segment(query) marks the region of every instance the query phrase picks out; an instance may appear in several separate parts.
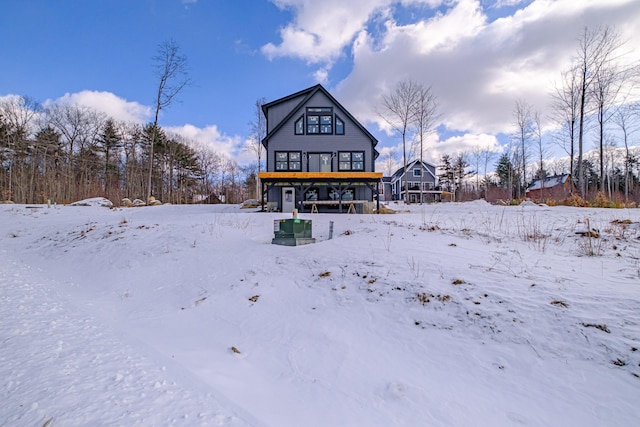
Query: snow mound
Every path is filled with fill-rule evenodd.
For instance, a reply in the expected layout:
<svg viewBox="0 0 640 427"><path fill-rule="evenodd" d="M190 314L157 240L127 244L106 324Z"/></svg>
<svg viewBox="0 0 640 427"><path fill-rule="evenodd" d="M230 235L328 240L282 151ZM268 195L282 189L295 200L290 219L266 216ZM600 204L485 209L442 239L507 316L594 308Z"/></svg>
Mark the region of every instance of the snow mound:
<svg viewBox="0 0 640 427"><path fill-rule="evenodd" d="M255 208L260 206L260 204L258 200L254 199L249 199L247 200L246 200L242 203L241 208Z"/></svg>
<svg viewBox="0 0 640 427"><path fill-rule="evenodd" d="M521 203L520 206L524 208L533 207L538 207L540 206L531 201L526 200Z"/></svg>
<svg viewBox="0 0 640 427"><path fill-rule="evenodd" d="M109 200L105 198L101 197L97 197L95 198L90 198L78 201L70 204L70 206L93 206L106 207L110 208L113 207L113 203Z"/></svg>

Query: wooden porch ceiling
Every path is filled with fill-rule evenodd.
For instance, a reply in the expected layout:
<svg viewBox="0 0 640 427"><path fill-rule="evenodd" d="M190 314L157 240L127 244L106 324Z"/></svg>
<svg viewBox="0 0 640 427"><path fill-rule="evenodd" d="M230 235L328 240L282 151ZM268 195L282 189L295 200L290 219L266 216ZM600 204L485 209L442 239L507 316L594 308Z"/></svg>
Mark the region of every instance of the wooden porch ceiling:
<svg viewBox="0 0 640 427"><path fill-rule="evenodd" d="M258 177L262 180L343 180L352 180L375 181L382 179L382 172L260 172Z"/></svg>

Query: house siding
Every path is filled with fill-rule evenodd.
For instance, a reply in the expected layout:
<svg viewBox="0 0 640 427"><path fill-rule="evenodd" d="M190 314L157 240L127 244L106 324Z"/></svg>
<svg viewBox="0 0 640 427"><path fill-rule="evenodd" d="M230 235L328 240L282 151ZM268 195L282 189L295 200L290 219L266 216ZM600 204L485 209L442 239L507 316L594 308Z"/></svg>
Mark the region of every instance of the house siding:
<svg viewBox="0 0 640 427"><path fill-rule="evenodd" d="M274 106L268 109L267 126L268 124L267 133L270 133L281 121L285 119L288 114L304 99L304 96L299 96L293 98L289 100L284 101L280 104Z"/></svg>

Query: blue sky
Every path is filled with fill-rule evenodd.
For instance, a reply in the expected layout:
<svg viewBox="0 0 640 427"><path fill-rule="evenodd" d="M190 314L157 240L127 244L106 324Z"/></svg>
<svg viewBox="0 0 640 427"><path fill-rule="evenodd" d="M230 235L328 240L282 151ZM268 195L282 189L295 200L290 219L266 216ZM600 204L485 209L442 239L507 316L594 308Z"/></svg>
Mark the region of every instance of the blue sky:
<svg viewBox="0 0 640 427"><path fill-rule="evenodd" d="M405 77L432 87L438 98L442 118L438 132L430 138L428 154L435 162L442 153L466 150L479 145L497 147L511 130L514 101L524 98L545 116L549 102L548 93L575 52L578 36L585 26L614 25L627 41L628 62L640 60L640 47L636 31L640 26L640 2L633 0L323 0L111 0L93 1L5 0L0 7L0 38L4 41L0 57L0 95L25 95L45 104L69 99L101 109L116 118L148 122L157 86L152 59L159 43L172 38L188 58L193 86L186 88L177 102L161 114L161 125L203 142L242 161L250 155L241 149L248 135L255 100L264 96L269 102L320 82L379 139L381 152L397 145L400 139L388 134L375 109L379 96Z"/></svg>

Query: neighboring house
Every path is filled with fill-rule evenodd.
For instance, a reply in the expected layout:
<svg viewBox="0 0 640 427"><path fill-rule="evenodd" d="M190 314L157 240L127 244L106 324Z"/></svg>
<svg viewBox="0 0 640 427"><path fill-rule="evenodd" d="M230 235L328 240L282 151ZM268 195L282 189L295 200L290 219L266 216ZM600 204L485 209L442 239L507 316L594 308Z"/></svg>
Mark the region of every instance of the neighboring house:
<svg viewBox="0 0 640 427"><path fill-rule="evenodd" d="M381 201L390 201L394 200L392 186L391 181L392 177L383 177L380 184L379 197Z"/></svg>
<svg viewBox="0 0 640 427"><path fill-rule="evenodd" d="M378 141L334 98L320 84L266 104L262 108L267 120L267 135L262 141L266 151L266 171L259 174L263 200L267 199L267 209L285 212L300 211L340 212L357 208L362 211L363 205L377 199L382 173L375 172L375 163L378 153L375 148Z"/></svg>
<svg viewBox="0 0 640 427"><path fill-rule="evenodd" d="M525 194L527 198L534 199L543 199L547 198L562 199L570 195L572 191L572 182L569 174L563 174L561 175L550 176L543 179L535 179L526 190Z"/></svg>
<svg viewBox="0 0 640 427"><path fill-rule="evenodd" d="M418 160L414 160L407 165L407 173L403 166L395 172L391 177L390 183L393 200L407 200L409 203L439 201L442 192L436 190L436 166L426 162ZM408 198L405 199L405 182L408 182Z"/></svg>

